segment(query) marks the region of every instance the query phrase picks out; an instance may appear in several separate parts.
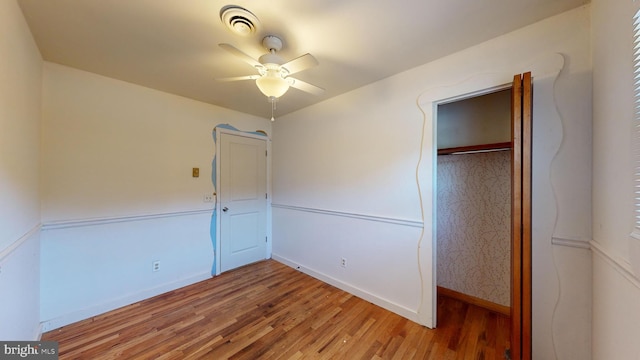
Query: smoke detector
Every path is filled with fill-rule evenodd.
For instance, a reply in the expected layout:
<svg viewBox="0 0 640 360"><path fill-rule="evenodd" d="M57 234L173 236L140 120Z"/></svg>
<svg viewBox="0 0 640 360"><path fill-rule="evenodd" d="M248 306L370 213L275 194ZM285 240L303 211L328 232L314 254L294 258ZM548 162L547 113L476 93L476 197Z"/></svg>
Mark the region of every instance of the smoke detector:
<svg viewBox="0 0 640 360"><path fill-rule="evenodd" d="M257 17L247 9L234 5L227 5L220 10L220 19L231 32L237 35L244 36L249 36L255 34L259 25L259 21Z"/></svg>

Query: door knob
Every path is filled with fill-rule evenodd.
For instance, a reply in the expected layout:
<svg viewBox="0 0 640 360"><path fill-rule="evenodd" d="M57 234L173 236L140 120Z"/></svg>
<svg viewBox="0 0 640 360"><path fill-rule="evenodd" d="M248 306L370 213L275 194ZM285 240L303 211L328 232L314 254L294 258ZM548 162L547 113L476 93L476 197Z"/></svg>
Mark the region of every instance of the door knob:
<svg viewBox="0 0 640 360"><path fill-rule="evenodd" d="M222 210L223 212L227 212L229 210L228 207L224 207Z"/></svg>

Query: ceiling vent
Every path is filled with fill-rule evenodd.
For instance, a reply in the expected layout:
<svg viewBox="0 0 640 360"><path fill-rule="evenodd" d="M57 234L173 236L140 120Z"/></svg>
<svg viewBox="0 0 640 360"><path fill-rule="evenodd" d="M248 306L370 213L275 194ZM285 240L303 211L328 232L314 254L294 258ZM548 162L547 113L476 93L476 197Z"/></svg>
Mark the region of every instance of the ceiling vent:
<svg viewBox="0 0 640 360"><path fill-rule="evenodd" d="M259 23L258 18L248 10L236 5L227 5L220 10L220 17L222 21L232 33L242 36L249 36L256 33Z"/></svg>

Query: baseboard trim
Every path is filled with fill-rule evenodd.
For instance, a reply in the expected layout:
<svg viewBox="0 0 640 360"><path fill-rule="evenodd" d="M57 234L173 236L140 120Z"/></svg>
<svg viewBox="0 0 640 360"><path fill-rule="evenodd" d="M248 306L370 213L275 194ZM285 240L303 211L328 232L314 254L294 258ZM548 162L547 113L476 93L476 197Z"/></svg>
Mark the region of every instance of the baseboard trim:
<svg viewBox="0 0 640 360"><path fill-rule="evenodd" d="M280 256L276 254L272 254L272 259L302 272L308 275L338 288L390 311L419 324L423 324L420 320L418 313L415 311L387 300L376 295L363 290L335 278L326 275L322 273L306 267L286 258Z"/></svg>
<svg viewBox="0 0 640 360"><path fill-rule="evenodd" d="M437 290L438 294L452 298L472 305L478 306L487 310L507 316L511 316L511 311L510 307L498 304L493 302L469 295L453 290L439 286L437 286Z"/></svg>
<svg viewBox="0 0 640 360"><path fill-rule="evenodd" d="M182 279L161 285L132 294L131 294L79 310L71 312L55 318L43 321L41 324L40 334L49 331L105 313L146 299L202 281L212 278L210 272L205 272Z"/></svg>
<svg viewBox="0 0 640 360"><path fill-rule="evenodd" d="M421 228L425 225L422 221L418 221L394 218L384 217L348 212L344 212L324 209L312 208L288 205L280 204L272 204L273 208L285 209L290 210L334 216L335 216L359 219L362 220L380 222L412 227Z"/></svg>

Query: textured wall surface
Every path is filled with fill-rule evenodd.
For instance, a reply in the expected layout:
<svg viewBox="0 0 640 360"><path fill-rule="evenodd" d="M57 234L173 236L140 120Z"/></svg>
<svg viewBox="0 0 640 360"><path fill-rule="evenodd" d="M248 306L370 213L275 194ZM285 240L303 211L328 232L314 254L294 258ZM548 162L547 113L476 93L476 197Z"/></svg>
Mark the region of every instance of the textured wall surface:
<svg viewBox="0 0 640 360"><path fill-rule="evenodd" d="M438 156L438 206L437 273L438 285L450 289L506 306L510 303L510 151L444 156Z"/></svg>

